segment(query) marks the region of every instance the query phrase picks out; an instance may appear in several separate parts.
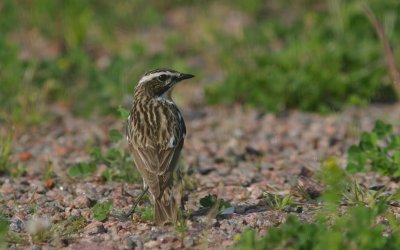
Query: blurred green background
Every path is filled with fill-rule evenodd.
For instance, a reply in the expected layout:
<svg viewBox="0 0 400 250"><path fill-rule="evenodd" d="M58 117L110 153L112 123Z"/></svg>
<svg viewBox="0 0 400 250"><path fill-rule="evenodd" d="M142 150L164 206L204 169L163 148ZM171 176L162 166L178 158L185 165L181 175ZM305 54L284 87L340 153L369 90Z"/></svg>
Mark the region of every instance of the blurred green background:
<svg viewBox="0 0 400 250"><path fill-rule="evenodd" d="M366 105L372 102L391 102L396 99L384 59L382 47L362 8L365 1L383 23L389 39L394 46L396 59L400 61L400 50L397 45L400 40L400 2L396 0L343 1L337 0L273 0L269 1L253 0L190 1L178 0L167 1L123 0L108 1L104 0L1 0L0 8L0 121L27 124L36 124L47 120L50 109L61 107L79 115L87 116L113 114L119 105L129 107L130 95L139 76L149 69L160 67L167 67L196 74L197 78L189 84L204 89L206 103L239 103L255 107L262 110L278 112L293 108L308 111L327 112L339 110L350 105Z"/></svg>

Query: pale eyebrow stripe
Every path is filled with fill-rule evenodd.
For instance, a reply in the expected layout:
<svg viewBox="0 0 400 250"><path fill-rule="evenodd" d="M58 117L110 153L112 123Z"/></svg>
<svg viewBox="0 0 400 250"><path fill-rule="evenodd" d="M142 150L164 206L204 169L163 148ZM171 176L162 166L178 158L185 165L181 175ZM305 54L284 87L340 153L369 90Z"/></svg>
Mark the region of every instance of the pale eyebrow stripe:
<svg viewBox="0 0 400 250"><path fill-rule="evenodd" d="M143 76L140 80L139 83L140 84L144 82L148 81L154 78L158 77L162 75L167 75L171 76L178 75L180 74L163 71L161 72L151 73L151 74Z"/></svg>

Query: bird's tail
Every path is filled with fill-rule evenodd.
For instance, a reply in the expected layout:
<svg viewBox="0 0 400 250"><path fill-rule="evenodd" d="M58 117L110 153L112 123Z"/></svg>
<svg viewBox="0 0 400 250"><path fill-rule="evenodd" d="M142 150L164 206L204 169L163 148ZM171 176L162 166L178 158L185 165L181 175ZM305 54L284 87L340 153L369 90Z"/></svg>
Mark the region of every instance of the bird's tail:
<svg viewBox="0 0 400 250"><path fill-rule="evenodd" d="M160 197L156 197L155 200L154 204L155 208L155 222L158 224L163 224L169 222L174 223L177 221L178 215L178 206L176 200L177 197L174 197L173 187L172 186L165 188L165 189L162 196Z"/></svg>

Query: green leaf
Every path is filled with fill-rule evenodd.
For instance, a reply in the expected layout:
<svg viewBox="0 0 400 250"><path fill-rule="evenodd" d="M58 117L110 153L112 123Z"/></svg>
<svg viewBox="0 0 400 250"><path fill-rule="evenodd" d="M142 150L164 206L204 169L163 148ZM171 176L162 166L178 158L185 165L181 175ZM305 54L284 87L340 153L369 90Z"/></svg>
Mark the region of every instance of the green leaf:
<svg viewBox="0 0 400 250"><path fill-rule="evenodd" d="M373 150L375 147L376 149L378 137L377 134L372 132L372 133L363 132L361 135L360 146L361 149L364 150Z"/></svg>
<svg viewBox="0 0 400 250"><path fill-rule="evenodd" d="M98 221L105 221L108 216L111 210L112 206L112 202L110 201L106 201L102 203L98 203L94 206L93 206L91 210L93 214L93 218L97 220Z"/></svg>
<svg viewBox="0 0 400 250"><path fill-rule="evenodd" d="M123 136L122 135L118 130L114 129L113 129L109 131L109 135L110 137L113 142L117 142L121 140L122 140Z"/></svg>
<svg viewBox="0 0 400 250"><path fill-rule="evenodd" d="M81 178L89 176L95 172L97 167L96 166L96 165L92 163L82 162L77 164L76 164L69 168L68 172L69 176L74 177L81 177Z"/></svg>
<svg viewBox="0 0 400 250"><path fill-rule="evenodd" d="M348 150L348 163L346 169L347 170L352 173L354 173L363 171L367 170L365 168L365 158L363 154L363 153L358 146L354 145L352 145Z"/></svg>
<svg viewBox="0 0 400 250"><path fill-rule="evenodd" d="M119 106L117 110L118 111L121 118L121 119L126 120L128 119L129 115L129 111L124 108L121 106Z"/></svg>
<svg viewBox="0 0 400 250"><path fill-rule="evenodd" d="M208 195L200 199L200 205L205 208L210 208L214 206L218 203L219 205L218 209L221 211L227 208L231 207L231 203L223 199L218 199L216 195Z"/></svg>
<svg viewBox="0 0 400 250"><path fill-rule="evenodd" d="M400 151L400 136L395 135L391 135L389 136L390 140L386 148L389 150L393 150Z"/></svg>
<svg viewBox="0 0 400 250"><path fill-rule="evenodd" d="M396 151L393 155L393 160L394 164L396 164L400 170L400 150L398 151Z"/></svg>
<svg viewBox="0 0 400 250"><path fill-rule="evenodd" d="M96 147L92 149L90 153L91 158L95 161L101 161L103 157L102 154L101 149L98 147Z"/></svg>
<svg viewBox="0 0 400 250"><path fill-rule="evenodd" d="M220 201L219 205L219 207L220 205L219 210L223 210L227 208L231 207L231 206L230 202L223 199L219 199L219 203Z"/></svg>
<svg viewBox="0 0 400 250"><path fill-rule="evenodd" d="M374 127L373 132L374 132L380 137L378 138L382 138L388 134L392 133L392 131L393 129L391 124L387 124L380 120L377 120Z"/></svg>
<svg viewBox="0 0 400 250"><path fill-rule="evenodd" d="M3 216L0 212L0 239L1 241L5 241L8 232L9 226L9 222L5 216Z"/></svg>
<svg viewBox="0 0 400 250"><path fill-rule="evenodd" d="M209 208L214 206L217 201L217 196L215 195L208 195L200 199L200 204L202 207Z"/></svg>
<svg viewBox="0 0 400 250"><path fill-rule="evenodd" d="M106 160L110 162L117 161L118 159L122 159L123 157L123 153L120 149L116 148L110 148L107 153Z"/></svg>
<svg viewBox="0 0 400 250"><path fill-rule="evenodd" d="M238 244L236 245L234 249L256 249L256 232L252 229L248 228L241 234L243 235L240 235Z"/></svg>

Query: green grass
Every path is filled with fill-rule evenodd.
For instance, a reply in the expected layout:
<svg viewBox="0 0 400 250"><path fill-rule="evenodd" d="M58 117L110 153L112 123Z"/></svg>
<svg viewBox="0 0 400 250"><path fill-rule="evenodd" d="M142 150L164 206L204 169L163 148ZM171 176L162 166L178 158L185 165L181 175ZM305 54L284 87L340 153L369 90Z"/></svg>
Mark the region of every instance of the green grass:
<svg viewBox="0 0 400 250"><path fill-rule="evenodd" d="M81 2L77 0L67 1L54 0L20 1L4 0L0 6L0 64L0 121L10 121L19 124L38 124L48 121L52 116L51 110L54 104L64 107L81 116L115 114L116 106L126 105L138 77L146 70L157 67L169 67L198 74L197 81L210 83L205 95L210 103L242 103L266 110L279 111L294 108L310 111L326 112L340 109L349 105L365 105L373 101L391 101L395 99L385 65L381 46L372 27L363 12L359 1L276 1L273 5L260 0L242 1L186 1L176 0L166 3L160 0L146 1L128 1L118 0L111 3L105 0ZM382 1L368 0L372 9L384 23L389 38L394 46L400 38L400 32L394 28L400 25L400 4L395 0ZM231 31L226 17L239 11L246 21L235 32ZM171 16L176 12L183 13L193 8L190 22L171 24ZM216 85L214 76L222 74L223 78ZM161 44L160 48L154 50L154 44ZM143 33L151 36L145 39ZM396 57L400 57L397 48Z"/></svg>
<svg viewBox="0 0 400 250"><path fill-rule="evenodd" d="M0 142L1 147L0 148L0 174L4 173L9 172L12 167L14 164L12 161L13 147L12 143L13 139L13 134L11 133L6 136L1 136L0 139L1 144Z"/></svg>
<svg viewBox="0 0 400 250"><path fill-rule="evenodd" d="M220 55L226 78L218 85L212 85L207 90L208 100L213 103L222 102L226 103L239 102L263 109L275 111L281 111L294 108L310 111L328 112L338 110L350 105L365 105L373 101L382 101L386 102L395 100L395 93L390 83L386 66L384 62L383 49L379 42L374 30L363 12L360 1L339 1L331 0L332 5L318 11L311 8L307 11L297 13L295 20L289 23L276 19L261 18L250 27L245 30L242 36L230 37L230 43L222 46L221 53L230 55L229 59ZM384 22L387 33L394 42L400 40L400 32L393 28L400 25L400 19L396 17L400 11L400 3L396 1L388 1L382 2L370 1L373 9Z"/></svg>
<svg viewBox="0 0 400 250"><path fill-rule="evenodd" d="M7 238L7 235L9 227L9 222L6 216L4 215L3 214L1 210L0 213L0 247L5 247L5 243Z"/></svg>
<svg viewBox="0 0 400 250"><path fill-rule="evenodd" d="M112 208L112 202L110 201L104 201L106 202L98 203L91 208L91 210L93 214L93 218L98 221L105 221L110 213L110 212Z"/></svg>
<svg viewBox="0 0 400 250"><path fill-rule="evenodd" d="M3 18L0 22L0 58L1 63L0 72L0 104L3 108L0 112L0 119L23 124L36 124L46 121L49 117L49 104L58 103L81 115L104 114L113 113L118 106L122 104L122 98L131 93L139 75L151 68L164 66L175 67L185 70L183 60L174 60L176 53L175 48L164 52L150 53L144 43L138 40L135 33L144 26L156 26L162 22L162 9L167 7L156 0L156 4L147 4L143 1L128 2L119 0L111 5L108 1L58 1L40 0L33 2L26 1L18 2L6 0L0 6L0 14ZM25 50L33 53L21 58L24 47L29 47L32 43L42 48L35 50ZM119 44L115 36L119 31L127 35L119 36L127 41ZM23 39L14 42L15 37Z"/></svg>
<svg viewBox="0 0 400 250"><path fill-rule="evenodd" d="M136 210L139 212L141 220L145 222L150 222L154 221L154 208L152 207L140 207Z"/></svg>

